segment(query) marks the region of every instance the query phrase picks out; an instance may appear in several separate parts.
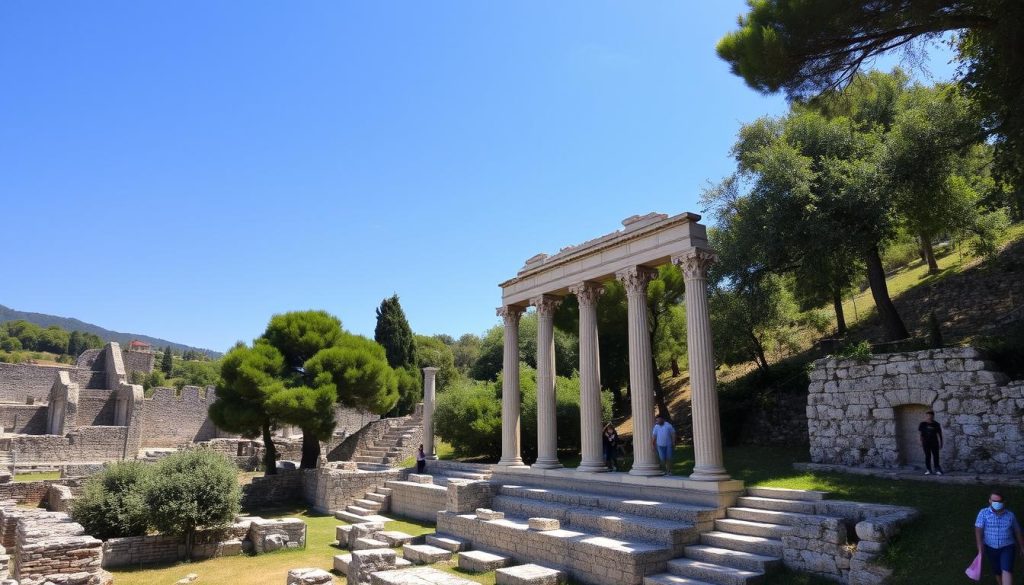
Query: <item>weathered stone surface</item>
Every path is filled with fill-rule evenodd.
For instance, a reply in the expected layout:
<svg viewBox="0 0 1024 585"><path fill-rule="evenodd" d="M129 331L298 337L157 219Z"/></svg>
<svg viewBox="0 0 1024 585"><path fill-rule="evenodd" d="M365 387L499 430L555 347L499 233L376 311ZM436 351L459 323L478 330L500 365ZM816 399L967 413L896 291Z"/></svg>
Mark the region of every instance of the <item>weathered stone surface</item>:
<svg viewBox="0 0 1024 585"><path fill-rule="evenodd" d="M533 564L525 564L512 567L497 569L496 574L496 585L557 585L565 582L565 576L563 572Z"/></svg>
<svg viewBox="0 0 1024 585"><path fill-rule="evenodd" d="M507 566L511 562L508 557L482 551L467 551L459 554L458 561L458 568L473 572L486 572Z"/></svg>
<svg viewBox="0 0 1024 585"><path fill-rule="evenodd" d="M385 542L388 546L393 548L402 546L413 541L415 537L406 533L398 531L382 531L376 534L376 539Z"/></svg>
<svg viewBox="0 0 1024 585"><path fill-rule="evenodd" d="M371 585L476 585L475 582L429 567L418 567L409 569L385 571L374 573L371 577Z"/></svg>
<svg viewBox="0 0 1024 585"><path fill-rule="evenodd" d="M359 585L369 583L371 574L378 571L385 571L395 569L396 552L387 548L376 548L378 549L359 550L353 552L346 571L348 585Z"/></svg>
<svg viewBox="0 0 1024 585"><path fill-rule="evenodd" d="M403 554L404 558L414 563L423 564L431 564L451 559L452 553L449 551L429 545L407 545L403 547Z"/></svg>
<svg viewBox="0 0 1024 585"><path fill-rule="evenodd" d="M544 531L556 530L560 529L560 523L559 519L535 517L528 519L528 525L531 530Z"/></svg>
<svg viewBox="0 0 1024 585"><path fill-rule="evenodd" d="M479 508L475 510L476 517L482 520L500 520L504 518L504 513L484 508Z"/></svg>
<svg viewBox="0 0 1024 585"><path fill-rule="evenodd" d="M408 481L415 483L426 484L433 484L433 478L431 475L423 474L409 474Z"/></svg>
<svg viewBox="0 0 1024 585"><path fill-rule="evenodd" d="M331 574L319 568L300 568L289 570L287 578L286 585L323 585L335 583Z"/></svg>

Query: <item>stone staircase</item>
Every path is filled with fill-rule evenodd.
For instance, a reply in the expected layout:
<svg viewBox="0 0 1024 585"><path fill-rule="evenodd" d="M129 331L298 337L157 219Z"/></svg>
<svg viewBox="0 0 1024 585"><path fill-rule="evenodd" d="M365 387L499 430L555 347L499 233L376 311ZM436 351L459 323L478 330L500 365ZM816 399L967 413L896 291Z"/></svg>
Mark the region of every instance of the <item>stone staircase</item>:
<svg viewBox="0 0 1024 585"><path fill-rule="evenodd" d="M343 510L335 511L335 518L354 524L375 521L385 521L381 515L390 510L390 501L391 489L386 487L377 487L366 493L363 498L356 499Z"/></svg>
<svg viewBox="0 0 1024 585"><path fill-rule="evenodd" d="M397 465L411 453L415 453L416 446L411 443L416 440L417 432L421 425L420 416L407 416L398 426L388 429L380 439L358 447L351 460L356 462L359 468L364 470L373 471L393 468Z"/></svg>
<svg viewBox="0 0 1024 585"><path fill-rule="evenodd" d="M684 547L683 556L667 561L667 572L645 577L643 585L757 585L763 581L765 575L782 566L783 548L782 537L790 532L792 524L802 515L815 515L815 503L825 498L826 494L822 492L768 488L749 488L746 495L738 498L737 505L726 509L726 517L714 520L714 530L701 533L699 543Z"/></svg>

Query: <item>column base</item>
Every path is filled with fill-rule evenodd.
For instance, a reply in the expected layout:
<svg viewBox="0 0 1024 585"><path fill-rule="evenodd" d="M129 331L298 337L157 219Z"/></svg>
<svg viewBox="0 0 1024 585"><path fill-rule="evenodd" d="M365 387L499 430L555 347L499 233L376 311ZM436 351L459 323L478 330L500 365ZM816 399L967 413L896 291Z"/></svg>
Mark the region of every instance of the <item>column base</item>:
<svg viewBox="0 0 1024 585"><path fill-rule="evenodd" d="M664 475L664 470L659 464L635 464L628 473L629 475L640 476L655 476Z"/></svg>
<svg viewBox="0 0 1024 585"><path fill-rule="evenodd" d="M509 467L527 467L521 458L522 457L517 457L513 459L501 459L497 464L498 466Z"/></svg>
<svg viewBox="0 0 1024 585"><path fill-rule="evenodd" d="M531 467L539 469L557 469L563 467L561 463L556 459L544 459L538 458L535 462Z"/></svg>
<svg viewBox="0 0 1024 585"><path fill-rule="evenodd" d="M608 472L609 470L603 461L601 462L582 462L576 469L577 472L600 473Z"/></svg>
<svg viewBox="0 0 1024 585"><path fill-rule="evenodd" d="M693 472L690 474L689 479L696 481L723 481L730 480L731 476L727 472L724 467L716 466L702 469L695 468Z"/></svg>

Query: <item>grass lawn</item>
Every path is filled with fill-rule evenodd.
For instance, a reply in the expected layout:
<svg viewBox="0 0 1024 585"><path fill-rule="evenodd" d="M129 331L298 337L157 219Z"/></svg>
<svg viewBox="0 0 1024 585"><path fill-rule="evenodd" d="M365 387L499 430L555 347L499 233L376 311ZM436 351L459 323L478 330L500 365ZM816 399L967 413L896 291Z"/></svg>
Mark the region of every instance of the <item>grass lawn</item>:
<svg viewBox="0 0 1024 585"><path fill-rule="evenodd" d="M36 481L60 479L60 471L49 471L47 472L31 472L17 473L12 481L19 482L29 482Z"/></svg>

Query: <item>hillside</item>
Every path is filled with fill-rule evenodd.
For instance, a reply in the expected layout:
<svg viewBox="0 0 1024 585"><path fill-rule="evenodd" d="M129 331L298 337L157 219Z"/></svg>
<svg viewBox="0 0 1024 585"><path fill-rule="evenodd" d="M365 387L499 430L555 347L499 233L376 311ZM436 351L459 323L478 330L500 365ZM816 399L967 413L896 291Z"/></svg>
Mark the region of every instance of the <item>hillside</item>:
<svg viewBox="0 0 1024 585"><path fill-rule="evenodd" d="M163 339L135 333L125 333L109 330L99 326L76 319L39 313L19 311L0 304L0 322L23 320L43 327L56 326L68 331L78 331L95 334L105 341L115 341L125 345L133 340L139 340L150 344L155 348L163 348L169 346L173 349L183 352L187 350L193 350L201 352L215 359L220 357L222 353L203 348L198 348Z"/></svg>

